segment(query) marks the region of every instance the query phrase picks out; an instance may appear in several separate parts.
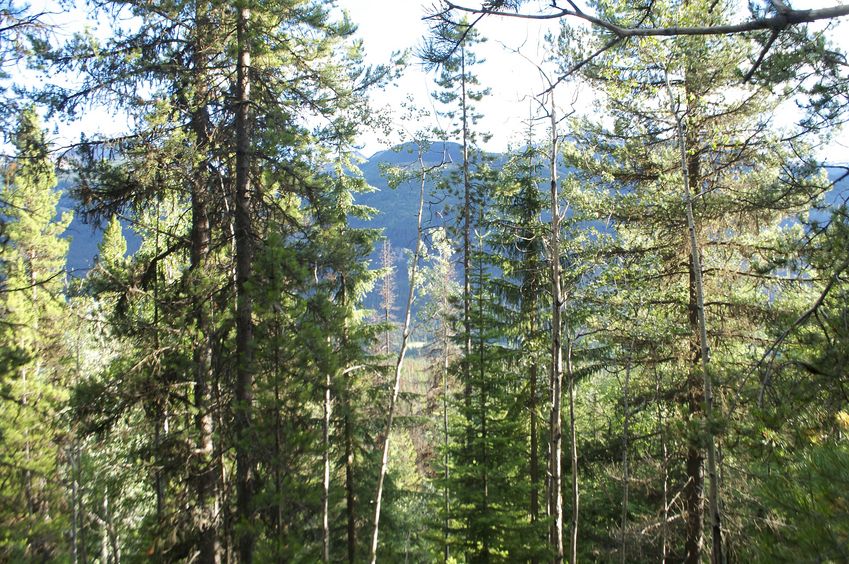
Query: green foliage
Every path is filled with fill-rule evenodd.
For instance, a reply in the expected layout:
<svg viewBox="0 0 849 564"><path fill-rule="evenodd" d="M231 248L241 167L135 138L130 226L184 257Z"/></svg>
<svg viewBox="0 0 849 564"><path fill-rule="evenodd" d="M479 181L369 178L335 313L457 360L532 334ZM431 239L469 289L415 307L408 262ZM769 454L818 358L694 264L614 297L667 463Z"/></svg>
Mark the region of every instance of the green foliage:
<svg viewBox="0 0 849 564"><path fill-rule="evenodd" d="M328 545L330 562L366 558L389 390L387 356L374 353L385 327L363 306L379 275L368 261L381 234L367 227L375 198L352 155L361 128L381 121L365 94L390 73L363 65L363 47L348 16L319 0L130 2L92 4L103 26L53 49L21 8L0 0L6 33L0 39L0 109L8 107L7 70L32 49L52 71L80 78L38 93L67 117L92 103L129 116L132 129L118 139L86 138L71 153L82 214L106 225L97 263L83 280L65 281L68 214L58 214L55 169L35 109L22 111L0 189L0 553L1 561L184 561L231 560L245 531L256 541L255 561L316 562ZM556 162L566 164L559 263L563 274L563 350L575 389L576 445L580 477L579 560L698 561L705 529L703 457L709 440L719 443L724 536L730 559L745 561L846 561L849 408L847 404L849 221L811 155L813 145L845 110L846 84L844 59L817 33L796 26L782 31L750 81L742 80L769 36L628 38L580 67L581 78L599 95L596 116L574 120ZM389 183L401 190L416 179L447 194L445 226L427 232L418 295L416 341L405 369L386 482L378 556L381 561L544 561L551 558L547 502L552 306L543 154L530 130L521 148L498 160L483 153L483 117L474 108L488 93L475 76L477 29L465 20L438 26L421 55L436 76L446 152L422 133L401 148L418 154L420 167L387 167ZM733 3L653 2L650 7L605 0L590 5L600 18L626 26L719 26L733 19ZM695 294L683 197L682 164L687 171L704 274L711 376L716 383L717 414L705 416ZM247 45L251 53L248 158L235 140L237 52ZM564 71L611 39L607 31L581 33L569 27L551 52ZM250 303L249 362L241 365L236 326ZM773 116L796 102L806 111L800 123L779 130ZM247 160L251 189L237 198L235 163ZM251 259L247 276L235 279L236 238ZM141 249L128 258L122 223L141 236ZM676 119L684 120L685 163L681 163ZM394 227L410 216L387 204ZM445 163L448 148L460 146L461 162ZM239 487L249 488L251 506L239 507ZM237 7L251 10L239 35ZM490 9L516 9L523 3L497 1ZM246 372L248 391L236 384Z"/></svg>
<svg viewBox="0 0 849 564"><path fill-rule="evenodd" d="M586 516L596 558L656 554L665 542L668 557L684 557L682 547L701 538L702 531L674 518L664 504L680 492L683 516L698 514L702 488L694 495L688 485L708 480L700 471L708 439L719 437L724 463L719 495L723 496L725 538L731 550L748 542L744 526L752 509L741 490L748 492L746 470L759 458L752 449L738 446L738 434L756 414L744 407L758 395L751 376L775 335L774 326L784 327L814 298L804 279L813 274L808 265L796 263L792 271L784 270L794 252L809 203L819 198L828 186L810 166L804 142L796 138L789 151L766 117L786 103L786 91L754 85L740 86L740 72L752 46L744 37L679 37L669 41L647 38L629 42L597 58L584 69L584 78L604 92L605 121L582 120L575 123L574 141L566 149L568 162L574 169L573 205L576 215L597 226L597 234L582 241L579 254L597 264L577 295L592 304L584 331L593 335L586 349L576 351L578 366L600 363L608 374L593 371L581 394L595 396L593 402L580 401L583 418L608 420L608 430L580 448L585 469L582 483L598 501ZM685 120L686 161L702 263L711 373L718 405L716 418L708 422L704 414L694 283L691 275L678 140L673 110ZM653 6L656 25L719 24L729 13L695 4L667 3ZM651 458L658 466L631 466L630 493L622 532L622 496L622 468L624 371L630 371L627 453L629 460ZM605 19L628 21L634 12L622 2L599 2L596 7ZM564 33L561 45L575 49L580 39ZM695 526L709 525L709 518L697 515Z"/></svg>
<svg viewBox="0 0 849 564"><path fill-rule="evenodd" d="M61 237L71 219L70 213L57 217L58 192L54 191L56 178L39 118L32 107L21 113L14 140L16 156L4 169L1 195L8 239L0 249L0 309L0 357L3 370L0 374L0 480L4 484L0 498L0 560L54 559L62 553L68 514L63 503L63 485L60 478L67 432L59 415L66 399L66 373L67 353L63 340L67 320L64 300L65 264L68 242Z"/></svg>
<svg viewBox="0 0 849 564"><path fill-rule="evenodd" d="M813 554L822 562L840 562L849 558L849 502L846 494L849 483L849 452L845 440L835 442L815 443L794 452L792 459L778 468L773 468L758 480L755 493L763 505L754 527L755 535L753 545L741 547L740 556L758 561L793 562L810 559ZM840 425L845 429L849 420L843 411Z"/></svg>

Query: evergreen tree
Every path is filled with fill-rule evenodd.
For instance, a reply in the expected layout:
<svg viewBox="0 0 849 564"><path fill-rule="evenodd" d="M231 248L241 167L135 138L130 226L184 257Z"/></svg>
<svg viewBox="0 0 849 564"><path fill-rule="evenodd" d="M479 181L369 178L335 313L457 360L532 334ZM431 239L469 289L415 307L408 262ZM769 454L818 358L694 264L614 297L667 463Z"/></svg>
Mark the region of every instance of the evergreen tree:
<svg viewBox="0 0 849 564"><path fill-rule="evenodd" d="M66 398L68 382L65 377L66 352L63 329L66 323L65 286L65 264L69 241L61 237L71 220L71 213L59 213L58 206L60 195L56 190L55 166L50 157L41 124L34 108L21 112L14 140L15 158L4 166L2 191L3 215L7 219L6 233L9 241L0 249L0 304L3 313L0 328L0 367L2 371L0 407L0 433L3 453L0 468L3 484L0 517L4 533L0 539L0 554L6 560L45 560L55 558L64 551L63 534L67 527L68 514L64 505L64 486L61 480L66 433L58 416Z"/></svg>
<svg viewBox="0 0 849 564"><path fill-rule="evenodd" d="M471 257L473 250L472 232L475 224L475 218L482 217L480 179L475 168L482 156L476 145L479 139L486 136L479 133L475 127L481 116L474 110L474 104L488 94L488 89L479 89L479 79L473 73L473 67L480 62L475 56L473 51L475 44L484 41L466 20L457 25L440 26L421 54L425 64L439 69L440 73L436 82L440 89L433 97L446 108L442 116L450 120L452 129L443 133L460 138L462 150L461 161L457 170L453 171L446 180L445 187L448 191L461 195L462 202L456 211L457 223L451 227L461 234L462 246L459 250L462 257L463 295L463 342L462 379L465 398L471 395L471 370L469 365L472 354L471 317ZM447 46L451 46L447 56L443 51Z"/></svg>
<svg viewBox="0 0 849 564"><path fill-rule="evenodd" d="M546 400L544 375L547 371L545 325L548 317L545 313L547 282L545 263L545 227L542 222L543 195L540 189L542 158L530 132L524 150L513 152L500 173L496 201L496 217L492 223L495 266L502 275L492 280L494 298L501 308L499 328L502 339L507 338L506 369L519 377L513 384L516 404L510 415L519 421L526 436L527 470L528 511L531 529L530 536L526 541L530 560L538 561L546 557L545 511L541 511L540 498L545 495L545 473L540 462L543 458L546 433L540 419ZM521 461L523 453L517 452L512 455Z"/></svg>
<svg viewBox="0 0 849 564"><path fill-rule="evenodd" d="M634 343L651 343L636 385L653 386L655 369L667 387L659 409L674 416L682 433L674 435L673 476L685 505L677 555L694 563L702 557L704 521L711 525L714 543L709 552L718 560L727 544L720 542L719 482L732 489L745 481L731 469L742 454L726 443L721 399L716 405L720 412L711 417L710 378L716 383L718 399L739 393L743 374L754 365L770 320L781 314L779 303L769 299L776 266L799 231L788 225L822 189L803 158L804 146L797 141L790 150L783 147L767 117L783 100L766 89L750 87L731 93L751 45L742 39L681 38L667 43L646 39L630 44L585 69L587 78L607 92L607 110L613 119L613 128L584 124L577 135L579 149L571 155L584 181L606 187L593 204L611 218L613 235L600 249L613 259L599 287L616 306L609 311L630 312L620 334L613 319L599 323L626 358L612 361L631 370ZM720 23L726 16L720 9L707 13L702 6L673 4L657 9L657 17ZM725 466L710 470L711 494L704 496L704 461L717 441L722 447ZM700 317L705 316L711 365L702 376L707 346L700 336ZM606 17L628 17L628 9L600 3L599 8ZM633 320L645 318L655 332L648 336L635 328ZM687 208L692 203L694 244L688 238ZM722 520L733 539L738 516ZM699 278L704 277L704 300L699 300ZM709 518L703 510L706 496L712 507ZM684 135L678 134L677 119L683 120ZM724 504L733 512L742 509L729 501ZM681 189L684 176L690 197ZM628 417L651 417L629 411ZM610 157L592 162L597 153Z"/></svg>

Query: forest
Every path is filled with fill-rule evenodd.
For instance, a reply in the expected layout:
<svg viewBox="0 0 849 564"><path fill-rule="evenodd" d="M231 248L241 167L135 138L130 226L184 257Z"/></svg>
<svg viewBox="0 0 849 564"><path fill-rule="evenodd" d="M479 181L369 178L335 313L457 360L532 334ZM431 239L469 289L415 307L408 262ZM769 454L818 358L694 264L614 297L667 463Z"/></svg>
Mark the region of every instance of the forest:
<svg viewBox="0 0 849 564"><path fill-rule="evenodd" d="M0 1L0 562L114 563L419 562L849 563L849 160L833 159L849 101L849 65L837 32L849 6L796 7L782 0L484 0L437 0L420 10L429 32L382 65L368 62L369 39L334 0L98 0L34 3ZM503 150L486 145L499 123L481 109L493 92L479 71L500 61L481 55L493 19L512 26L535 20L555 23L538 60L514 45L541 80L527 86L526 121ZM430 76L430 103L375 101L415 65ZM73 239L97 242L89 265L78 269L68 257ZM368 160L358 151L366 134L397 140ZM56 124L84 118L79 138L58 142ZM56 24L57 14L83 13L98 26ZM572 93L578 86L593 99L582 111ZM84 116L100 109L123 127ZM377 1L357 5L381 18Z"/></svg>

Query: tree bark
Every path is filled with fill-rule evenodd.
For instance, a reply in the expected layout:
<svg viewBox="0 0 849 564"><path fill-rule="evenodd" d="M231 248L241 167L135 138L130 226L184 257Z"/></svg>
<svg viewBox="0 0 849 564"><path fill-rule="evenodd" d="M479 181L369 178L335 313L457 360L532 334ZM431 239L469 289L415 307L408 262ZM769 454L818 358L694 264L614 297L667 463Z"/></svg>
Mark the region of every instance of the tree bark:
<svg viewBox="0 0 849 564"><path fill-rule="evenodd" d="M629 490L629 467L628 450L629 446L628 442L629 424L629 390L631 366L630 357L626 365L624 386L623 387L623 432L622 441L623 489L623 497L621 523L621 537L620 560L623 564L626 562L626 550L627 536L626 532L628 516Z"/></svg>
<svg viewBox="0 0 849 564"><path fill-rule="evenodd" d="M326 375L324 393L323 428L323 447L324 458L322 507L323 505L322 519L323 562L328 563L330 560L330 544L329 511L330 469L331 464L330 455L330 423L332 406L331 403L331 387L332 383L330 370Z"/></svg>
<svg viewBox="0 0 849 564"><path fill-rule="evenodd" d="M668 515L669 511L668 490L668 458L666 438L666 426L663 420L660 389L661 385L660 375L655 366L655 401L657 405L657 432L659 433L661 450L662 495L662 509L661 516L662 520L661 535L661 564L666 564L668 545Z"/></svg>
<svg viewBox="0 0 849 564"><path fill-rule="evenodd" d="M220 547L216 522L218 513L213 438L213 417L209 403L212 374L212 349L207 301L204 296L195 296L194 320L198 336L193 353L195 373L194 400L195 404L196 452L197 467L195 471L196 507L194 513L194 529L199 534L198 550L198 561L203 564L217 564L220 560ZM189 102L191 115L190 125L195 137L197 151L202 155L210 150L208 129L209 119L206 109L207 67L206 46L209 21L202 2L198 2L195 9L195 35L192 47L194 97ZM203 158L191 185L192 224L191 233L190 274L201 283L197 285L203 289L204 270L210 247L210 224L207 206L209 178L208 161Z"/></svg>
<svg viewBox="0 0 849 564"><path fill-rule="evenodd" d="M443 404L443 476L445 482L443 495L444 515L443 527L444 557L445 564L448 563L450 556L449 535L450 529L450 491L449 484L450 470L449 466L450 460L449 445L448 400L449 347L450 341L447 324L442 322L443 340L443 364L442 368Z"/></svg>
<svg viewBox="0 0 849 564"><path fill-rule="evenodd" d="M706 326L701 260L692 203L692 193L698 193L699 181L699 166L698 155L688 155L687 142L683 119L675 109L671 88L667 80L671 113L676 122L688 232L691 259L689 264L690 280L690 302L689 315L690 325L696 337L692 341L692 374L701 369L703 406L697 394L690 394L691 408L698 409L693 413L703 413L709 476L709 505L711 521L711 560L713 564L721 564L725 562L722 550L722 539L715 437L713 431L713 401L712 380L708 364L710 360ZM701 475L701 457L699 445L690 446L687 463L688 476ZM687 556L688 562L697 562L698 552L690 553L700 548L701 539L690 539L688 534ZM690 493L692 497L698 496L700 508L702 501L698 491L695 487ZM688 533L694 524L688 515ZM699 385L692 382L691 390Z"/></svg>
<svg viewBox="0 0 849 564"><path fill-rule="evenodd" d="M562 470L561 458L562 448L562 410L561 405L563 372L561 308L564 302L562 292L560 258L560 216L557 171L557 158L558 144L556 110L552 92L549 114L551 129L549 171L550 175L551 219L550 227L549 256L551 276L552 308L551 343L551 372L552 400L550 420L550 439L551 443L549 465L551 476L551 485L549 491L549 504L552 516L551 540L556 564L562 563L564 558L563 531Z"/></svg>
<svg viewBox="0 0 849 564"><path fill-rule="evenodd" d="M530 449L529 472L531 485L530 494L530 515L532 530L536 530L535 526L539 520L539 483L540 479L539 458L538 415L537 395L538 365L535 358L530 366L529 399L530 423ZM532 320L530 332L534 333L534 325ZM534 555L531 563L536 563L538 560Z"/></svg>
<svg viewBox="0 0 849 564"><path fill-rule="evenodd" d="M252 249L250 155L250 125L251 53L248 32L250 16L250 9L241 4L237 8L237 71L235 127L236 137L235 235L236 251L236 353L235 418L237 513L239 518L238 529L238 551L241 564L250 564L253 560L255 537L252 520L253 513L254 465L250 444L253 392L253 336L252 299L247 285L252 275Z"/></svg>
<svg viewBox="0 0 849 564"><path fill-rule="evenodd" d="M493 531L488 521L489 511L489 474L488 423L488 403L485 363L484 314L484 269L483 260L478 258L478 322L479 326L478 333L478 363L480 390L481 443L482 473L482 499L481 514L484 518L485 530L481 545L481 562L489 562L491 558L490 547L490 541ZM484 247L483 236L478 235L478 254L482 255Z"/></svg>
<svg viewBox="0 0 849 564"><path fill-rule="evenodd" d="M577 545L580 503L577 440L575 410L575 396L574 392L575 382L572 361L573 340L569 337L567 344L566 366L568 377L569 414L570 418L570 440L571 446L570 453L572 481L572 513L570 527L570 562L573 564L577 562Z"/></svg>
<svg viewBox="0 0 849 564"><path fill-rule="evenodd" d="M472 190L468 151L469 139L468 114L466 84L466 66L464 45L460 45L461 74L460 78L461 92L462 147L463 193L463 332L463 353L464 402L467 413L471 408L471 396L472 392L470 363L472 351L471 326L471 282L470 278L471 258L471 222ZM467 430L467 448L471 442L471 430Z"/></svg>

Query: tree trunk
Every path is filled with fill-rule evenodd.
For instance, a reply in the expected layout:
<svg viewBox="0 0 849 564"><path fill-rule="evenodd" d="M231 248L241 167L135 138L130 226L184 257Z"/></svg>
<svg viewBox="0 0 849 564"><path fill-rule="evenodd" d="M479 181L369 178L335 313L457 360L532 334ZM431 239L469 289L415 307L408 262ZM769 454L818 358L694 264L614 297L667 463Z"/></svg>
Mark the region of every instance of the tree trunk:
<svg viewBox="0 0 849 564"><path fill-rule="evenodd" d="M703 547L703 520L704 516L703 479L703 458L701 446L689 437L686 458L686 474L687 480L683 495L686 514L685 560L686 564L698 564L701 560L701 554ZM700 359L700 348L696 339L698 334L697 304L694 279L695 275L691 262L688 269L689 275L689 294L688 315L691 332L690 347L690 358L691 368L688 373L687 386L687 401L690 418L697 419L702 412L702 385L696 368Z"/></svg>
<svg viewBox="0 0 849 564"><path fill-rule="evenodd" d="M384 354L389 355L390 347L391 328L390 323L395 297L393 282L394 268L393 264L391 244L389 238L384 238L381 256L381 266L384 271L382 278L382 286L381 291L382 307L384 315Z"/></svg>
<svg viewBox="0 0 849 564"><path fill-rule="evenodd" d="M489 477L488 420L488 405L485 364L484 313L484 272L482 255L484 247L483 236L478 236L478 251L479 255L478 264L478 311L479 337L478 350L480 397L481 436L480 441L482 452L482 500L481 515L484 519L485 527L482 541L481 562L489 562L491 558L490 549L490 540L493 534L492 528L489 524Z"/></svg>
<svg viewBox="0 0 849 564"><path fill-rule="evenodd" d="M104 493L102 505L103 516L101 520L101 541L100 545L101 559L101 564L109 564L109 539L106 514L108 514L108 487Z"/></svg>
<svg viewBox="0 0 849 564"><path fill-rule="evenodd" d="M659 374L655 366L655 401L657 404L657 429L660 437L661 455L662 491L662 512L661 516L662 520L661 537L661 564L666 564L668 545L668 515L669 511L668 490L668 458L666 438L666 427L663 419L660 395L661 382Z"/></svg>
<svg viewBox="0 0 849 564"><path fill-rule="evenodd" d="M332 383L330 370L326 375L324 394L323 427L324 464L322 506L323 504L322 521L323 562L328 563L330 560L330 543L329 510L330 470L331 463L330 456L330 423L332 406L331 403L331 387Z"/></svg>
<svg viewBox="0 0 849 564"><path fill-rule="evenodd" d="M351 403L352 379L353 367L347 367L342 374L342 390L341 397L343 404L343 425L345 457L346 535L347 558L350 564L356 560L356 508L354 466L354 434L353 407ZM345 274L341 274L340 302L347 309L347 280ZM343 323L343 347L347 347L348 339L348 323L347 318Z"/></svg>
<svg viewBox="0 0 849 564"><path fill-rule="evenodd" d="M623 387L623 425L622 446L623 484L623 497L621 523L621 548L620 561L624 564L626 561L626 550L627 536L626 532L628 515L629 491L629 465L628 452L629 414L629 391L631 364L630 357L626 365L624 386Z"/></svg>
<svg viewBox="0 0 849 564"><path fill-rule="evenodd" d="M570 440L571 446L570 453L572 481L572 514L570 528L570 562L574 564L577 560L577 544L580 502L579 495L579 484L577 442L575 411L575 397L574 392L575 384L572 360L572 347L573 341L569 337L567 344L566 366L568 375L568 386L570 429Z"/></svg>
<svg viewBox="0 0 849 564"><path fill-rule="evenodd" d="M281 370L280 347L281 337L280 325L276 324L274 331L275 348L274 353L274 410L273 414L274 422L274 482L275 502L274 529L275 547L278 559L282 553L283 527L283 493L281 456L284 440L282 429L281 412L282 408L279 377Z"/></svg>
<svg viewBox="0 0 849 564"><path fill-rule="evenodd" d="M448 333L448 325L443 321L442 325L443 335L443 361L442 372L443 400L443 477L445 482L443 496L444 514L443 529L444 551L444 560L445 564L449 561L450 555L449 539L450 525L450 491L449 484L450 470L449 465L450 461L449 444L448 403L449 344L450 346L450 339Z"/></svg>
<svg viewBox="0 0 849 564"><path fill-rule="evenodd" d="M460 77L461 95L462 152L463 188L463 332L463 361L464 403L467 413L471 408L471 397L472 391L470 366L472 350L471 325L471 282L470 278L471 258L471 224L472 190L468 151L469 137L467 98L466 88L465 51L462 43L460 47L461 58L461 73ZM470 448L471 438L471 428L466 433L467 448Z"/></svg>
<svg viewBox="0 0 849 564"><path fill-rule="evenodd" d="M218 513L213 438L213 416L209 405L210 385L212 378L212 350L209 315L205 295L193 297L195 302L194 319L198 335L193 354L195 374L194 399L195 404L196 454L197 464L195 482L196 495L193 527L199 536L198 546L199 550L198 561L202 564L215 564L220 562L220 547L216 522ZM209 119L206 110L206 76L207 58L204 53L209 24L201 3L197 4L195 18L195 41L193 46L194 84L194 99L190 100L191 124L199 153L203 154L210 150L208 128ZM210 224L207 206L209 173L205 158L201 163L191 187L192 220L191 235L190 271L194 279L199 281L198 287L204 288L205 266L210 247Z"/></svg>
<svg viewBox="0 0 849 564"><path fill-rule="evenodd" d="M346 510L347 532L347 555L349 564L353 564L356 559L356 520L354 462L354 446L353 425L351 413L350 396L351 387L350 376L345 375L345 392L344 397L345 403L344 418L345 464L346 490Z"/></svg>
<svg viewBox="0 0 849 564"><path fill-rule="evenodd" d="M689 317L691 328L696 336L692 341L692 368L691 373L695 374L701 368L702 381L703 407L698 394L690 394L691 408L696 408L695 414L704 413L704 434L706 438L709 482L709 500L712 538L711 562L715 564L723 564L721 522L715 439L713 432L713 396L711 375L709 369L709 346L707 338L701 260L692 203L692 193L698 193L699 183L699 166L698 155L688 155L683 118L677 115L671 90L667 80L671 112L676 122L688 232L691 259L689 264L690 280L690 300ZM687 464L688 476L701 474L701 458L699 444L689 448ZM700 547L701 539L692 539L688 536L688 562L698 561L698 554L689 552ZM694 488L690 495L701 497L700 492ZM691 384L698 386L696 379L691 377ZM691 517L688 521L688 534L691 525ZM700 498L698 502L700 508L702 503Z"/></svg>
<svg viewBox="0 0 849 564"><path fill-rule="evenodd" d="M250 161L250 120L251 56L248 32L250 9L240 5L237 20L237 71L235 127L236 141L235 229L236 257L236 351L235 418L237 513L240 521L237 526L239 560L243 564L252 563L255 540L252 521L253 511L254 467L251 440L251 430L253 387L253 336L252 299L248 290L248 283L252 275L252 247Z"/></svg>
<svg viewBox="0 0 849 564"><path fill-rule="evenodd" d="M558 145L556 109L552 92L550 108L550 118L551 130L549 171L550 175L551 214L549 250L549 258L551 274L552 307L551 344L551 392L550 439L551 443L549 465L551 476L551 484L549 490L549 505L551 509L552 521L551 540L556 564L562 563L564 558L563 529L562 470L561 460L562 446L562 410L561 405L563 372L561 308L564 302L562 292L560 258L560 221L559 198L557 179L557 157Z"/></svg>
<svg viewBox="0 0 849 564"><path fill-rule="evenodd" d="M417 236L410 271L409 290L405 310L401 342L397 359L395 365L393 389L383 439L382 457L375 499L375 510L373 524L373 531L370 552L370 560L372 564L376 563L378 543L380 515L384 481L388 466L390 438L398 396L400 391L401 375L411 329L411 318L412 306L415 294L415 286L419 259L422 251L422 218L424 202L426 171L424 164L423 147L419 144L418 158L420 169L420 189L417 216Z"/></svg>
<svg viewBox="0 0 849 564"><path fill-rule="evenodd" d="M539 480L538 429L538 417L536 412L537 406L536 398L537 392L538 366L535 361L530 368L530 387L529 392L530 400L529 404L530 418L530 449L529 472L531 485L530 496L530 511L531 523L534 524L539 520L539 489L538 484Z"/></svg>

